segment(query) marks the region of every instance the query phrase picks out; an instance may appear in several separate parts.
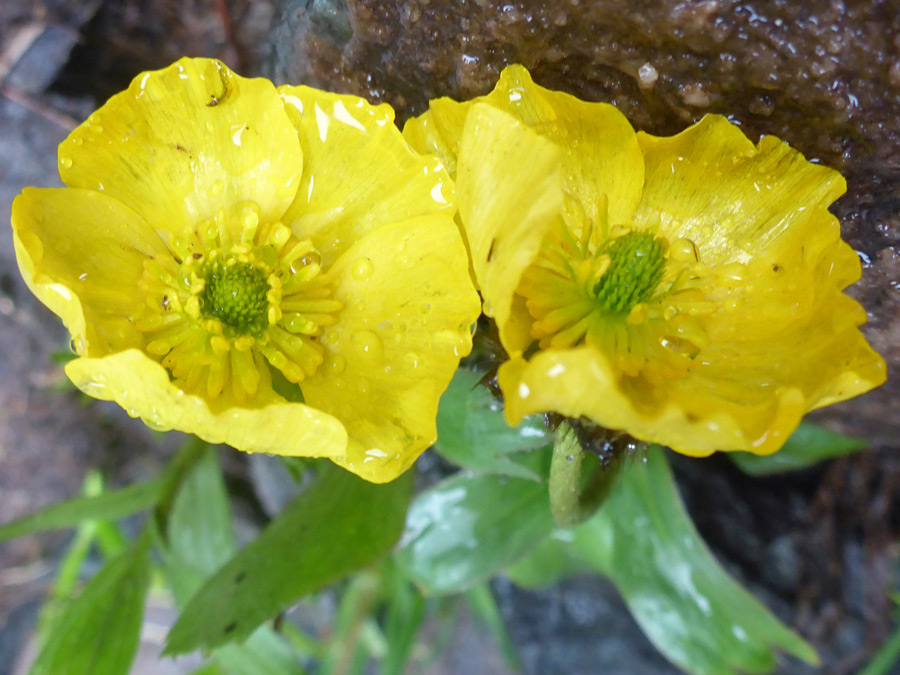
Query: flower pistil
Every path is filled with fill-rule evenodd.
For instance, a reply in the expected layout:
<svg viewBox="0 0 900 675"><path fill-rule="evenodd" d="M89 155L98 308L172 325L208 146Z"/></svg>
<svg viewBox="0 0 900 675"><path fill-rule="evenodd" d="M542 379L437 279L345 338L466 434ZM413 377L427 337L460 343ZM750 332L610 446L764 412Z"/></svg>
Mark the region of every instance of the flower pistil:
<svg viewBox="0 0 900 675"><path fill-rule="evenodd" d="M679 239L670 243L662 234L648 230L638 230L630 223L609 226L606 215L606 200L600 198L595 219L588 216L571 199L562 219L547 234L537 259L525 272L518 290L533 320L531 332L541 349L569 348L588 343L610 355L625 376L634 377L640 375L654 380L685 376L708 338L699 317L710 314L715 306L708 298L715 277L701 261L698 247L689 239Z"/></svg>
<svg viewBox="0 0 900 675"><path fill-rule="evenodd" d="M261 378L271 378L267 364L281 372L288 381L296 384L313 375L325 359L326 351L320 340L326 328L335 324L343 305L332 297L332 288L320 265L320 256L310 241L297 239L280 221L260 224L258 205L246 201L229 212L222 210L213 218L200 224L188 240L167 237L168 252L145 262L144 272L139 285L146 302L136 326L147 335L146 352L158 358L178 385L191 392L205 385L205 394L215 399L228 389L236 401L245 401L256 393Z"/></svg>

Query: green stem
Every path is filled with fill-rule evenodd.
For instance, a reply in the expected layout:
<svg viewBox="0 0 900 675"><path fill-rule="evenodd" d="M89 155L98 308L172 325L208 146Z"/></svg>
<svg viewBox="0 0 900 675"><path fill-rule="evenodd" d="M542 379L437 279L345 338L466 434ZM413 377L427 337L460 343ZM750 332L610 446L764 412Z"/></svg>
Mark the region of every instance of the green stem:
<svg viewBox="0 0 900 675"><path fill-rule="evenodd" d="M617 453L611 464L598 466L591 475L586 484L582 487L582 465L584 453L576 433L569 423L564 421L558 426L551 461L549 484L549 490L551 511L557 524L563 527L573 527L583 522L592 516L611 493L624 458L625 453Z"/></svg>

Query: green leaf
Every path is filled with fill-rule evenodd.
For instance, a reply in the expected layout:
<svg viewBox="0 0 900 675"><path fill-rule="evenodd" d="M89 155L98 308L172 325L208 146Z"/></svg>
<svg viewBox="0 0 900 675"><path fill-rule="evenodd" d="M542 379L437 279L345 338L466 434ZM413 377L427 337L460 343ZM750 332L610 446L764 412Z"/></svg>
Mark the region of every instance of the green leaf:
<svg viewBox="0 0 900 675"><path fill-rule="evenodd" d="M146 593L150 578L150 539L146 530L136 545L105 566L86 586L81 595L69 603L56 621L45 645L29 675L127 675L138 646Z"/></svg>
<svg viewBox="0 0 900 675"><path fill-rule="evenodd" d="M407 666L417 637L424 621L426 605L424 598L418 590L410 584L403 573L389 560L386 565L385 583L390 593L387 604L384 632L388 647L387 653L380 665L381 675L402 675L407 672Z"/></svg>
<svg viewBox="0 0 900 675"><path fill-rule="evenodd" d="M241 645L234 644L224 645L213 651L214 660L224 666L228 675L302 675L303 671L297 661L296 655L284 638L270 628L263 626L258 629Z"/></svg>
<svg viewBox="0 0 900 675"><path fill-rule="evenodd" d="M895 668L900 662L900 626L898 626L893 633L872 658L859 675L889 675L896 672Z"/></svg>
<svg viewBox="0 0 900 675"><path fill-rule="evenodd" d="M154 504L160 496L163 481L158 478L147 482L141 483L89 497L81 497L52 505L41 510L0 526L0 542L37 532L75 527L83 520L100 519L112 520L124 517L148 508Z"/></svg>
<svg viewBox="0 0 900 675"><path fill-rule="evenodd" d="M597 571L596 566L587 563L579 557L577 552L571 544L575 537L572 530L560 529L543 540L527 555L518 560L505 570L505 574L516 584L528 589L544 588L554 585L564 579L583 572Z"/></svg>
<svg viewBox="0 0 900 675"><path fill-rule="evenodd" d="M437 419L438 438L434 447L437 452L458 466L482 472L497 473L538 480L538 475L507 456L511 453L536 449L552 442L552 437L548 434L541 416L526 417L517 427L509 427L504 418L501 405L484 386L477 386L481 376L468 370L459 369L440 401Z"/></svg>
<svg viewBox="0 0 900 675"><path fill-rule="evenodd" d="M207 448L185 479L174 500L168 522L167 535L168 547L164 555L177 606L184 606L206 579L234 554L236 547L226 488L214 449ZM225 645L215 650L211 658L230 675L295 675L301 671L296 656L285 640L271 629L263 626L253 633L245 643Z"/></svg>
<svg viewBox="0 0 900 675"><path fill-rule="evenodd" d="M335 468L326 470L316 483L287 506L254 541L234 556L207 581L190 601L168 636L167 654L179 654L202 648L211 649L229 641L244 640L262 623L304 595L317 590L375 561L390 551L401 533L412 486L411 471L390 484L378 485L368 483L345 471Z"/></svg>
<svg viewBox="0 0 900 675"><path fill-rule="evenodd" d="M183 607L205 580L234 554L236 548L228 502L227 492L214 450L207 447L190 473L186 476L180 489L174 499L167 526L167 537L168 547L165 555L176 603Z"/></svg>
<svg viewBox="0 0 900 675"><path fill-rule="evenodd" d="M462 591L481 583L528 552L553 530L555 526L549 507L546 485L529 480L499 477L488 473L453 477L418 495L410 508L403 547L396 553L396 560L410 578L421 587L426 594L446 594Z"/></svg>
<svg viewBox="0 0 900 675"><path fill-rule="evenodd" d="M111 559L123 553L131 545L112 522L93 519L80 522L59 564L56 578L41 609L39 620L38 642L43 645L56 620L64 608L72 599L78 586L83 567L96 541L105 559ZM91 471L85 476L83 494L87 497L99 496L103 491L103 482L101 474L97 471Z"/></svg>
<svg viewBox="0 0 900 675"><path fill-rule="evenodd" d="M224 670L220 664L213 662L209 662L192 671L191 675L232 675Z"/></svg>
<svg viewBox="0 0 900 675"><path fill-rule="evenodd" d="M867 447L867 441L863 439L848 437L812 423L802 423L788 440L782 449L773 455L761 456L743 452L728 452L728 456L741 470L750 475L761 476L805 468L826 460L855 452Z"/></svg>
<svg viewBox="0 0 900 675"><path fill-rule="evenodd" d="M529 581L540 581L537 565L550 560L550 575L580 568L606 574L619 589L636 620L661 652L686 672L699 674L768 673L777 665L772 648L779 648L812 664L819 661L811 646L785 626L725 572L702 541L682 503L662 449L653 448L644 463L636 462L626 470L621 484L594 518L558 537L548 539L537 551L539 562L524 560L511 571Z"/></svg>
<svg viewBox="0 0 900 675"><path fill-rule="evenodd" d="M0 526L0 542L37 532L76 527L82 520L115 520L168 501L179 486L185 472L189 470L206 445L198 440L190 440L169 464L162 475L153 480L97 495L81 497L55 504Z"/></svg>

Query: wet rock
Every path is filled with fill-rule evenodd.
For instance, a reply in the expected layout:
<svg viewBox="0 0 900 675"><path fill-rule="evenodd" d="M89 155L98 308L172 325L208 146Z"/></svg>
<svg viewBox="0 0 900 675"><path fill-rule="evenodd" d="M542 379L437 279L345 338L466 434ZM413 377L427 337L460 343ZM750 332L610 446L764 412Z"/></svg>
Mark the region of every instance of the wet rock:
<svg viewBox="0 0 900 675"><path fill-rule="evenodd" d="M525 592L504 579L497 580L493 585L498 602L521 661L523 673L527 675L593 675L597 673L651 673L662 675L680 672L657 652L628 613L611 583L599 577L578 577L549 589Z"/></svg>
<svg viewBox="0 0 900 675"><path fill-rule="evenodd" d="M811 158L839 169L848 177L849 193L835 207L844 227L844 237L874 263L865 267L863 283L852 291L871 313L867 333L889 361L892 376L900 370L900 292L896 287L900 267L891 248L900 241L900 9L895 1L863 0L794 2L790 0L706 0L699 2L632 0L581 1L481 0L454 3L418 0L387 3L375 0L282 0L269 39L267 72L278 81L309 84L391 103L401 121L426 109L428 100L442 95L462 99L489 92L505 64L519 61L530 69L537 83L591 100L615 103L638 128L657 134L675 133L710 111L727 115L754 140L765 134L777 135ZM900 393L900 378L893 377L882 389L826 412L823 419L884 444L896 443L900 426L896 402Z"/></svg>

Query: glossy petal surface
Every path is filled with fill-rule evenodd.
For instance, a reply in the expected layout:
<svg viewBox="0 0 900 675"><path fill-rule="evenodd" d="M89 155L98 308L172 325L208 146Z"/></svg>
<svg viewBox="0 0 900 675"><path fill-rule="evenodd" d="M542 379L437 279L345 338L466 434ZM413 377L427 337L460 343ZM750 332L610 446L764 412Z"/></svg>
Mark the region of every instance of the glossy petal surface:
<svg viewBox="0 0 900 675"><path fill-rule="evenodd" d="M485 301L485 313L496 320L506 347L512 351L524 351L531 339L515 329L527 320L527 315L516 320L511 315L522 312L522 307L514 305L515 292L522 274L535 258L547 231L559 217L564 199L558 167L561 154L558 148L512 116L486 104L475 104L469 113L460 150L460 169L457 175L457 189L465 198L461 205L460 216L466 227L473 267ZM510 167L521 167L514 174L515 180L501 179Z"/></svg>
<svg viewBox="0 0 900 675"><path fill-rule="evenodd" d="M15 202L12 224L21 273L37 296L64 320L80 358L68 364L67 375L87 394L115 402L156 429L178 429L246 451L330 458L373 482L393 481L434 439L438 400L471 344L471 328L481 308L469 274L468 256L454 216L456 207L449 177L434 159L415 155L394 125L391 108L301 87L277 90L268 80L241 78L213 59L183 59L166 69L142 74L71 134L60 148L60 170L68 189L25 191Z"/></svg>
<svg viewBox="0 0 900 675"><path fill-rule="evenodd" d="M84 355L96 355L138 344L141 340L128 318L134 315L134 296L130 289L136 285L143 260L165 250L161 240L141 217L118 201L102 193L77 189L27 189L13 201L12 222L16 250L21 272L30 289L55 313L60 316L72 335L75 347Z"/></svg>
<svg viewBox="0 0 900 675"><path fill-rule="evenodd" d="M209 402L202 397L188 394L172 384L164 368L137 350L127 350L100 358L79 358L67 364L66 373L76 386L92 397L116 402L133 416L139 416L151 427L161 430L175 429L196 435L210 443L225 443L248 452L267 452L290 456L332 457L344 452L347 434L338 420L307 405L288 403L273 393L256 408L231 407L218 411L211 410Z"/></svg>
<svg viewBox="0 0 900 675"><path fill-rule="evenodd" d="M453 220L437 214L376 229L349 249L332 268L337 290L336 296L345 306L339 324L325 334L325 342L332 356L323 369L301 385L307 402L343 421L351 439L345 456L336 461L369 480L382 483L403 472L436 438L437 405L461 358L471 350L471 328L481 309L468 277L466 253Z"/></svg>
<svg viewBox="0 0 900 675"><path fill-rule="evenodd" d="M357 97L333 94L306 87L285 86L278 89L291 121L298 131L304 155L304 173L296 198L283 219L299 237L310 237L322 257L323 264L328 265L366 234L383 226L426 214L443 213L452 216L455 210L452 184L439 162L411 151L394 124L393 110L385 104L374 106Z"/></svg>
<svg viewBox="0 0 900 675"><path fill-rule="evenodd" d="M524 67L512 64L503 71L495 88L490 94L461 104L445 98L431 101L429 112L407 123L403 133L412 146L421 152L436 153L455 172L460 168L452 163L459 155L463 129L472 106L484 102L513 116L559 147L561 172L566 190L580 201L591 214L596 208L600 194L607 195L611 220L618 222L629 220L640 198L643 179L643 164L636 136L626 118L613 105L585 102L565 93L549 90L535 84Z"/></svg>
<svg viewBox="0 0 900 675"><path fill-rule="evenodd" d="M129 89L113 97L70 135L59 149L60 174L65 185L105 192L135 210L159 231L184 237L191 232L193 223L213 216L219 210L248 199L260 205L263 219L278 219L294 198L301 175L303 160L300 144L270 81L239 77L217 60L185 58L162 70L136 76Z"/></svg>
<svg viewBox="0 0 900 675"><path fill-rule="evenodd" d="M706 455L718 450L745 450L766 455L779 449L809 410L858 395L884 382L885 366L857 328L866 320L862 307L841 292L861 275L857 256L840 238L840 225L827 208L846 188L838 172L811 163L779 140L768 136L755 145L724 118L712 115L670 139L634 133L619 113L608 106L587 103L535 86L520 66L505 70L494 92L472 103L433 101L427 114L407 124L405 135L413 146L438 155L457 172L461 220L470 245L477 282L511 359L498 371L509 423L514 424L528 414L553 411L572 417L586 416L601 425L693 455ZM549 186L555 170L562 179L562 200L553 197L551 189L538 189L532 173L539 157ZM489 264L502 241L516 242L516 253L495 265ZM502 113L510 113L537 133L529 139ZM558 160L544 146L557 145Z"/></svg>

